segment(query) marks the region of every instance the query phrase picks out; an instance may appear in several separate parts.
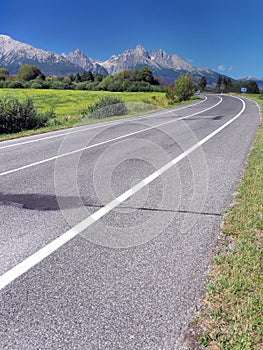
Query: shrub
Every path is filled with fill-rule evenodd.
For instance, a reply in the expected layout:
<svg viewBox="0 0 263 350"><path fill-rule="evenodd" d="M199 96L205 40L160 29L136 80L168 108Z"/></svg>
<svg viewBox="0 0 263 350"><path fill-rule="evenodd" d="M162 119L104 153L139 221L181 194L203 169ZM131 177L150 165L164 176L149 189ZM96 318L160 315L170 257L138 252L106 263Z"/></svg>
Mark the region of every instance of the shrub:
<svg viewBox="0 0 263 350"><path fill-rule="evenodd" d="M28 98L24 101L20 102L17 98L7 97L2 97L0 100L0 133L15 133L20 131L33 129L41 127L45 125L48 119L48 116L37 113L37 109L30 98Z"/></svg>
<svg viewBox="0 0 263 350"><path fill-rule="evenodd" d="M89 115L89 117L94 118L101 118L113 116L119 116L127 114L128 110L126 106L124 101L121 98L109 96L104 96L97 102L91 105L89 105L87 111Z"/></svg>
<svg viewBox="0 0 263 350"><path fill-rule="evenodd" d="M55 119L57 116L55 112L55 111L54 107L51 107L51 108L42 114L44 119L51 120L51 119Z"/></svg>
<svg viewBox="0 0 263 350"><path fill-rule="evenodd" d="M63 124L63 122L57 119L51 119L49 120L48 120L46 124L48 127L52 127L59 126Z"/></svg>
<svg viewBox="0 0 263 350"><path fill-rule="evenodd" d="M89 82L91 83L86 83L86 90L95 90L93 91L98 90L97 84L98 85L96 82Z"/></svg>
<svg viewBox="0 0 263 350"><path fill-rule="evenodd" d="M85 82L81 82L76 84L75 85L75 90L86 90L86 87L87 83Z"/></svg>
<svg viewBox="0 0 263 350"><path fill-rule="evenodd" d="M24 86L22 82L18 81L10 81L12 82L7 82L5 86L5 87L10 88L24 88Z"/></svg>
<svg viewBox="0 0 263 350"><path fill-rule="evenodd" d="M30 88L35 89L42 89L42 85L36 82L33 82L30 86Z"/></svg>
<svg viewBox="0 0 263 350"><path fill-rule="evenodd" d="M193 78L189 75L181 75L175 84L175 95L178 97L179 101L180 102L190 100L191 96L193 96L195 91L196 91L196 87L194 83Z"/></svg>
<svg viewBox="0 0 263 350"><path fill-rule="evenodd" d="M178 102L178 97L176 95L175 89L173 87L169 86L166 89L166 98L173 103Z"/></svg>
<svg viewBox="0 0 263 350"><path fill-rule="evenodd" d="M67 84L63 82L59 81L53 81L50 83L50 87L51 89L64 90L67 88Z"/></svg>

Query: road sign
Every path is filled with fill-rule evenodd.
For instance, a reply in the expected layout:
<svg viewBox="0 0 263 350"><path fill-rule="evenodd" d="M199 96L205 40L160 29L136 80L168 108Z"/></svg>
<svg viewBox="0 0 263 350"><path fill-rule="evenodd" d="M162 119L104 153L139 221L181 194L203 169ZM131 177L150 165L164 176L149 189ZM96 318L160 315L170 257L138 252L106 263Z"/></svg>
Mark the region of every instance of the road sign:
<svg viewBox="0 0 263 350"><path fill-rule="evenodd" d="M247 88L243 87L242 86L241 91L242 93L246 93L247 92Z"/></svg>

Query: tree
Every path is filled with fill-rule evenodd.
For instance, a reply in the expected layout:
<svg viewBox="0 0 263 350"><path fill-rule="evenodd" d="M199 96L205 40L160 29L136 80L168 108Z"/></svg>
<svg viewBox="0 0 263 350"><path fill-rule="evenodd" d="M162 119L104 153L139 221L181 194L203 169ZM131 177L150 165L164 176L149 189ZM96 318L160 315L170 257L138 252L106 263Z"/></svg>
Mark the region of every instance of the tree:
<svg viewBox="0 0 263 350"><path fill-rule="evenodd" d="M9 72L7 68L0 68L0 81L3 80L1 81L7 80L5 79L9 76Z"/></svg>
<svg viewBox="0 0 263 350"><path fill-rule="evenodd" d="M199 82L199 87L202 92L206 87L207 85L207 81L205 76L202 76Z"/></svg>
<svg viewBox="0 0 263 350"><path fill-rule="evenodd" d="M79 73L76 73L74 81L77 82L75 83L81 82L81 77Z"/></svg>
<svg viewBox="0 0 263 350"><path fill-rule="evenodd" d="M40 68L39 68L36 66L28 64L25 64L21 66L18 73L18 78L25 81L28 81L36 79L38 77L42 80L46 79L45 78L44 74L41 72Z"/></svg>
<svg viewBox="0 0 263 350"><path fill-rule="evenodd" d="M260 92L258 85L256 81L250 80L252 81L250 81L246 84L247 90L248 93L255 94L259 94Z"/></svg>
<svg viewBox="0 0 263 350"><path fill-rule="evenodd" d="M135 80L139 81L143 81L147 82L151 84L153 84L155 80L152 72L150 68L146 67L145 67L140 70L135 71L134 76L135 76Z"/></svg>
<svg viewBox="0 0 263 350"><path fill-rule="evenodd" d="M192 76L188 75L181 75L175 84L175 93L178 98L179 102L189 100L196 90L196 86L194 83Z"/></svg>
<svg viewBox="0 0 263 350"><path fill-rule="evenodd" d="M84 71L81 76L81 80L82 82L87 81L94 81L94 76L92 72L90 71Z"/></svg>
<svg viewBox="0 0 263 350"><path fill-rule="evenodd" d="M114 80L113 76L109 75L107 75L107 77L106 75L102 81L101 81L99 85L98 84L99 89L104 90L110 90L110 86L114 81Z"/></svg>
<svg viewBox="0 0 263 350"><path fill-rule="evenodd" d="M227 77L224 77L224 82L223 80L224 88L224 92L230 92L232 90L233 86L233 80L229 77L225 78Z"/></svg>
<svg viewBox="0 0 263 350"><path fill-rule="evenodd" d="M221 88L222 90L222 83L223 79L221 75L219 75L218 78L215 88L214 92L215 91L216 93L220 93L222 92Z"/></svg>
<svg viewBox="0 0 263 350"><path fill-rule="evenodd" d="M94 82L98 83L102 81L105 77L105 75L100 74L102 73L97 73L95 74L94 75Z"/></svg>
<svg viewBox="0 0 263 350"><path fill-rule="evenodd" d="M135 81L134 76L133 72L132 72L129 70L124 70L122 71L121 71L115 74L114 77L117 80L126 80Z"/></svg>
<svg viewBox="0 0 263 350"><path fill-rule="evenodd" d="M74 76L71 72L68 76L69 81L72 82L74 81Z"/></svg>

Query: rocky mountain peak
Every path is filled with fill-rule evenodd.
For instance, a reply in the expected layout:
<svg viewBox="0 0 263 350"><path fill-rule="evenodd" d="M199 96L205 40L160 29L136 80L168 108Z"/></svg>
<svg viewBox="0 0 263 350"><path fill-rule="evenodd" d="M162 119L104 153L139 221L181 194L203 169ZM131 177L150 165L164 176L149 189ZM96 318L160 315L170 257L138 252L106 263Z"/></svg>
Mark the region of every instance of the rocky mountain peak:
<svg viewBox="0 0 263 350"><path fill-rule="evenodd" d="M3 41L12 40L12 38L10 36L2 34L0 34L0 40Z"/></svg>
<svg viewBox="0 0 263 350"><path fill-rule="evenodd" d="M64 59L65 58L72 63L84 69L84 70L91 71L94 73L108 74L107 70L103 67L101 65L98 61L87 56L85 54L82 50L78 49L74 50L76 51L71 52L68 54L63 54Z"/></svg>
<svg viewBox="0 0 263 350"><path fill-rule="evenodd" d="M156 77L161 77L167 82L176 80L182 74L189 73L199 79L204 74L212 85L216 80L219 75L211 70L196 68L179 56L174 54L170 55L162 49L154 51L147 51L143 46L139 44L134 48L129 49L118 55L114 55L102 62L86 56L84 52L78 48L74 51L67 54L59 54L36 48L30 45L13 39L7 35L0 35L0 66L8 68L11 74L17 74L19 67L25 63L35 64L42 70L45 75L67 75L71 73L81 72L83 69L92 71L93 73L110 74L114 74L123 70L131 70L140 69L146 66L150 68Z"/></svg>
<svg viewBox="0 0 263 350"><path fill-rule="evenodd" d="M73 53L80 56L86 56L82 50L78 48L73 52Z"/></svg>
<svg viewBox="0 0 263 350"><path fill-rule="evenodd" d="M166 59L169 55L162 49L158 49L157 51L150 51L150 55L152 60L162 61Z"/></svg>
<svg viewBox="0 0 263 350"><path fill-rule="evenodd" d="M147 56L148 57L149 55L147 51L142 45L138 44L135 49L134 51L138 54L143 56Z"/></svg>

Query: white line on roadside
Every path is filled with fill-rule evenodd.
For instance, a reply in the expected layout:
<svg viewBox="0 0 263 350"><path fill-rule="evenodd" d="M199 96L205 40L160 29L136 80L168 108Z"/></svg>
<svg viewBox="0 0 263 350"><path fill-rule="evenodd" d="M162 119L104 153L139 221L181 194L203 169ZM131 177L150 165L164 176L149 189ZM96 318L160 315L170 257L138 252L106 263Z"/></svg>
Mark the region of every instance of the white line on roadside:
<svg viewBox="0 0 263 350"><path fill-rule="evenodd" d="M178 111L182 109L186 109L200 104L205 102L207 99L206 95L204 99L205 100L200 101L200 102L174 109L171 109L167 111L162 111L151 114L141 115L139 117L131 118L127 118L120 120L116 121L112 121L101 123L98 124L100 125L90 125L87 127L78 127L78 130L71 130L67 132L61 133L55 135L43 136L43 137L31 140L14 143L0 147L0 150L19 146L33 143L38 142L44 141L49 139L53 139L69 135L86 131L100 128L104 127L108 125L118 125L120 124L139 120L143 118L148 118L157 116L161 114L165 114ZM13 141L15 140L9 140L7 141L1 141L4 142Z"/></svg>
<svg viewBox="0 0 263 350"><path fill-rule="evenodd" d="M207 111L213 108L214 108L222 102L222 98L220 97L218 98L221 100L214 105L201 111L194 113L190 115L173 120L172 120L162 123L130 133L119 136L108 140L104 141L78 149L73 151L58 155L36 162L25 165L18 168L13 169L5 171L1 173L0 172L0 176L4 176L26 169L39 165L52 161L57 159L75 154L93 148L119 140L138 134L151 130L156 128L188 118Z"/></svg>
<svg viewBox="0 0 263 350"><path fill-rule="evenodd" d="M108 204L94 213L84 220L45 246L5 273L0 278L0 290L12 282L61 247L86 229L120 204L126 200L160 176L165 172L205 143L212 138L242 115L246 107L245 101L237 97L242 103L243 107L239 113L227 122L191 147L187 150L144 179L134 186L116 198Z"/></svg>

